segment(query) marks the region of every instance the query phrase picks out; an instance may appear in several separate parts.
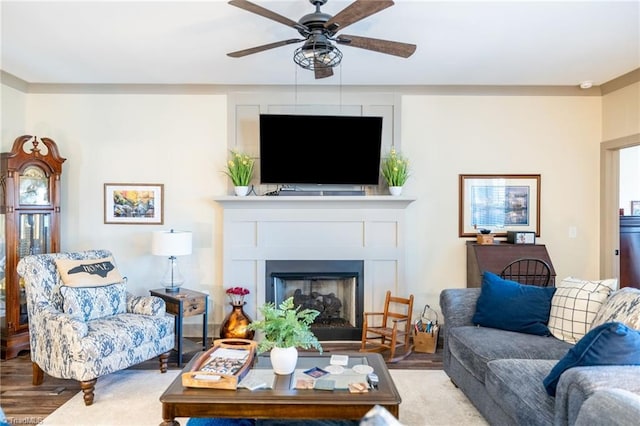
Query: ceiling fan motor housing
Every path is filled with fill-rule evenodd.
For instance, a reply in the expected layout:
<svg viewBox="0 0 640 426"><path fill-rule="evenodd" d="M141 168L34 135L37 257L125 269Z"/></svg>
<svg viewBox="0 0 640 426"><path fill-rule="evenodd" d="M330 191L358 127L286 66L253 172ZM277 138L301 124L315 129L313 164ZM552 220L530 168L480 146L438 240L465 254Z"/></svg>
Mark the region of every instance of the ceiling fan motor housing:
<svg viewBox="0 0 640 426"><path fill-rule="evenodd" d="M307 36L313 32L319 32L326 33L328 32L325 27L325 23L330 20L333 16L317 11L316 12L305 15L298 21L302 26L306 27L309 31L305 31L303 28L297 30L303 36Z"/></svg>

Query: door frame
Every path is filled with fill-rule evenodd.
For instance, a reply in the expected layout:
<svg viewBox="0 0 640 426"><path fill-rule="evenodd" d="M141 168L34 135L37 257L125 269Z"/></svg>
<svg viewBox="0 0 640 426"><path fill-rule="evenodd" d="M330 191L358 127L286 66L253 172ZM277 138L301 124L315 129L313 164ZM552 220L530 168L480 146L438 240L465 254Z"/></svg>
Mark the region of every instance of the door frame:
<svg viewBox="0 0 640 426"><path fill-rule="evenodd" d="M620 242L619 230L620 226L619 215L619 176L620 172L619 159L619 150L640 145L640 133L636 134L601 142L600 157L600 207L600 278L611 277L620 278L619 254L615 250L619 250Z"/></svg>

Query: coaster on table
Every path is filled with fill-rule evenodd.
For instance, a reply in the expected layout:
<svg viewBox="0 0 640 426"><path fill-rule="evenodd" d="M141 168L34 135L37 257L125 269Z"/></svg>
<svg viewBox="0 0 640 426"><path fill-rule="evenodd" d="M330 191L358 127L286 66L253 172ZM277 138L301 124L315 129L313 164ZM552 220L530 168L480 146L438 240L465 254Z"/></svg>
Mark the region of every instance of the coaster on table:
<svg viewBox="0 0 640 426"><path fill-rule="evenodd" d="M373 372L374 370L371 366L367 365L360 364L352 367L352 370L359 374L368 374Z"/></svg>
<svg viewBox="0 0 640 426"><path fill-rule="evenodd" d="M314 380L312 379L298 379L296 383L296 389L313 389L314 387Z"/></svg>
<svg viewBox="0 0 640 426"><path fill-rule="evenodd" d="M324 370L318 367L314 367L312 368L304 371L304 373L312 377L317 378L321 377L330 373L329 372L328 370Z"/></svg>
<svg viewBox="0 0 640 426"><path fill-rule="evenodd" d="M248 380L243 381L237 386L242 387L243 387L252 391L257 389L266 388L267 386L266 382L256 379L250 379Z"/></svg>
<svg viewBox="0 0 640 426"><path fill-rule="evenodd" d="M334 380L324 379L319 379L315 381L315 385L314 388L318 390L334 390L335 386L335 382Z"/></svg>
<svg viewBox="0 0 640 426"><path fill-rule="evenodd" d="M344 367L343 367L339 365L331 365L324 367L324 371L325 370L332 374L340 374L344 372Z"/></svg>
<svg viewBox="0 0 640 426"><path fill-rule="evenodd" d="M350 383L349 385L348 383L348 388L351 393L363 393L368 392L368 385L365 383Z"/></svg>
<svg viewBox="0 0 640 426"><path fill-rule="evenodd" d="M339 355L335 354L331 356L330 360L330 364L333 365L337 365L346 366L348 363L348 359L349 359L348 355Z"/></svg>

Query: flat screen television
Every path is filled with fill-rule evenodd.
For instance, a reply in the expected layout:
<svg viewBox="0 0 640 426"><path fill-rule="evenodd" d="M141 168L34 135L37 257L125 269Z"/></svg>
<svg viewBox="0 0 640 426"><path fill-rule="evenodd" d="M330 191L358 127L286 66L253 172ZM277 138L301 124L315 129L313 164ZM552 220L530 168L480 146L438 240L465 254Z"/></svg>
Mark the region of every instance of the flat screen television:
<svg viewBox="0 0 640 426"><path fill-rule="evenodd" d="M379 181L382 131L382 117L356 116L260 114L260 181L264 184L294 185L299 184L334 185L377 185Z"/></svg>

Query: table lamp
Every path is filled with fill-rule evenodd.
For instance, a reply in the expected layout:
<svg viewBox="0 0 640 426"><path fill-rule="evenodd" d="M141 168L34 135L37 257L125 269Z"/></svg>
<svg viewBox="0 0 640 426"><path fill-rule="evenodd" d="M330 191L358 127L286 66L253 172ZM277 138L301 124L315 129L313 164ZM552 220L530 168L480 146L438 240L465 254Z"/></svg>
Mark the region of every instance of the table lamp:
<svg viewBox="0 0 640 426"><path fill-rule="evenodd" d="M159 256L168 256L169 260L168 268L163 277L161 283L165 288L165 292L173 293L178 292L180 287L184 283L184 279L179 270L176 256L183 256L192 254L192 233L188 231L175 231L172 229L169 231L157 231L153 233L151 254Z"/></svg>

